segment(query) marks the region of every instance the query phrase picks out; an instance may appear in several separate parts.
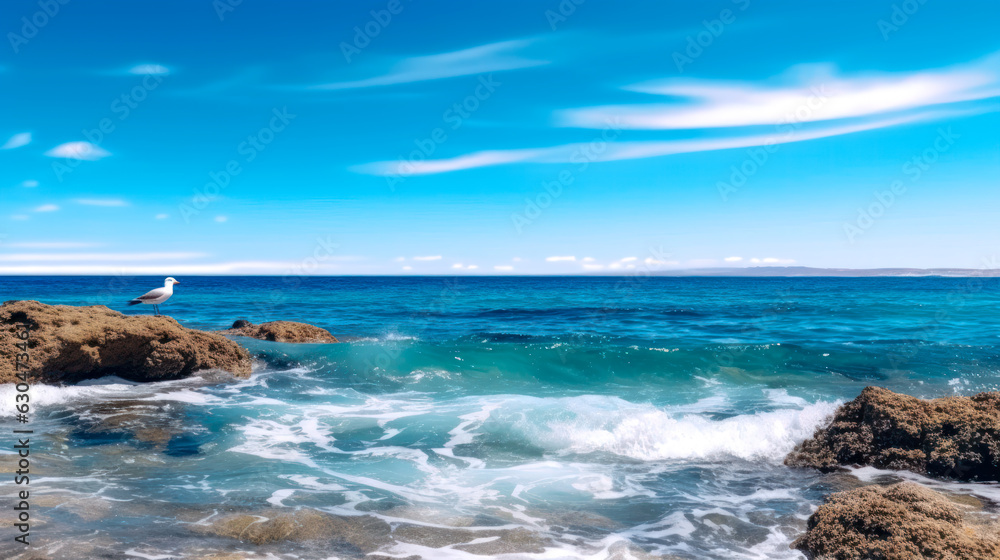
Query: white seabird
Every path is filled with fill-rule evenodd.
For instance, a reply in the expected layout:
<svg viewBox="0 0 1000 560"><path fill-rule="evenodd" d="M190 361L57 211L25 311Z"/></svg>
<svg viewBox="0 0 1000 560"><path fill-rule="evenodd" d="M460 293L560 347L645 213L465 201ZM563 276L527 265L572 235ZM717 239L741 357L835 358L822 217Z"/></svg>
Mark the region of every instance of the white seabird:
<svg viewBox="0 0 1000 560"><path fill-rule="evenodd" d="M153 305L156 316L160 316L158 305L164 302L172 296L174 284L180 283L172 277L167 277L164 282L164 287L154 289L135 299L128 301L129 305L144 304L148 304Z"/></svg>

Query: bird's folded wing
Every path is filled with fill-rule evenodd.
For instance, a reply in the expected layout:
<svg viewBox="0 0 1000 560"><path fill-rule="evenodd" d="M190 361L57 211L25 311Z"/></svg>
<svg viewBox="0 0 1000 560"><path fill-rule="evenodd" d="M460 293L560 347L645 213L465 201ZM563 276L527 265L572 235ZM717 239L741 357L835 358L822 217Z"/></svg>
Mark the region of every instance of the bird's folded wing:
<svg viewBox="0 0 1000 560"><path fill-rule="evenodd" d="M142 300L147 300L156 299L161 297L166 294L164 288L158 288L152 290L141 296L135 299Z"/></svg>

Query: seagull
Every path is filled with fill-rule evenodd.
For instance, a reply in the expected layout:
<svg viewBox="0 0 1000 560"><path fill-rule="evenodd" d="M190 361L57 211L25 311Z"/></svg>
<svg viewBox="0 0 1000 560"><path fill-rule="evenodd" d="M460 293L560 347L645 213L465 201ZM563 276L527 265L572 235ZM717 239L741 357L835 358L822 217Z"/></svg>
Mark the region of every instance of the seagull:
<svg viewBox="0 0 1000 560"><path fill-rule="evenodd" d="M156 317L160 315L158 305L164 302L172 296L174 284L180 283L172 277L167 277L164 282L164 287L154 289L139 297L128 302L129 305L145 304L149 304L153 305Z"/></svg>

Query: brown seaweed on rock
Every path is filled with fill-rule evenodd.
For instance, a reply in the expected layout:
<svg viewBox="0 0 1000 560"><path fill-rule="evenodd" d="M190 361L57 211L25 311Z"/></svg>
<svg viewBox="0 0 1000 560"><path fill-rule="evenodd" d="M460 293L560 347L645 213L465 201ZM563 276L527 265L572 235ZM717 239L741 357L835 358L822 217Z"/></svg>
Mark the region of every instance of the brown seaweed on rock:
<svg viewBox="0 0 1000 560"><path fill-rule="evenodd" d="M6 301L0 308L0 383L17 382L17 372L25 372L30 382L73 382L110 375L134 381L156 381L184 378L200 370L222 370L240 377L247 377L251 372L251 361L248 351L221 335L185 328L169 316L127 316L103 306L84 306L48 305L33 301ZM26 342L18 337L28 325L29 333ZM26 363L27 367L16 370L17 361ZM17 346L27 342L27 351ZM24 353L28 355L26 360L17 358Z"/></svg>
<svg viewBox="0 0 1000 560"><path fill-rule="evenodd" d="M825 472L836 470L843 465L869 465L885 469L906 470L931 476L963 480L992 481L1000 479L1000 392L981 393L970 397L948 397L929 400L898 394L883 388L866 387L857 398L841 406L828 426L817 430L813 437L797 446L785 459L785 465L817 468Z"/></svg>
<svg viewBox="0 0 1000 560"><path fill-rule="evenodd" d="M237 320L230 329L218 332L225 335L241 336L263 340L288 343L335 343L340 342L325 329L304 323L289 321L272 321L256 325L246 320Z"/></svg>
<svg viewBox="0 0 1000 560"><path fill-rule="evenodd" d="M871 486L831 494L809 519L807 533L793 543L792 547L802 551L812 560L983 560L1000 558L1000 541L996 523L977 523L968 519L957 506L943 495L916 484L905 482L885 487Z"/></svg>

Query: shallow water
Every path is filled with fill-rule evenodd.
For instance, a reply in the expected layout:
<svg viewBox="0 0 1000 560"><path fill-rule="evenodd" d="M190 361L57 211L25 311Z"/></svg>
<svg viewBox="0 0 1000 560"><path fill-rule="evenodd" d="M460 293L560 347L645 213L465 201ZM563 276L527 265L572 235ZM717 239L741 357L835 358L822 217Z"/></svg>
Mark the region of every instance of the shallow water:
<svg viewBox="0 0 1000 560"><path fill-rule="evenodd" d="M887 278L858 279L636 278L184 278L163 310L190 328L222 329L238 318L301 320L322 326L349 342L337 345L294 345L243 340L256 357L253 377L235 382L215 377L139 385L108 377L72 387L34 387L33 493L35 550L60 558L204 558L223 551L255 558L354 558L375 551L391 557L472 558L509 553L511 558L620 558L671 555L682 558L803 558L788 547L825 493L858 483L848 475L826 475L782 467L783 455L825 421L837 404L873 384L920 396L962 395L997 388L999 279ZM47 303L106 304L125 313L145 313L122 303L163 281L150 278L6 278L0 278L0 299L37 299ZM273 520L307 508L330 514L337 528L312 537L253 544L253 528L229 535L219 524L238 514ZM0 413L10 426L13 389L0 387ZM0 491L9 496L15 485L5 476ZM6 540L0 553L21 552Z"/></svg>

